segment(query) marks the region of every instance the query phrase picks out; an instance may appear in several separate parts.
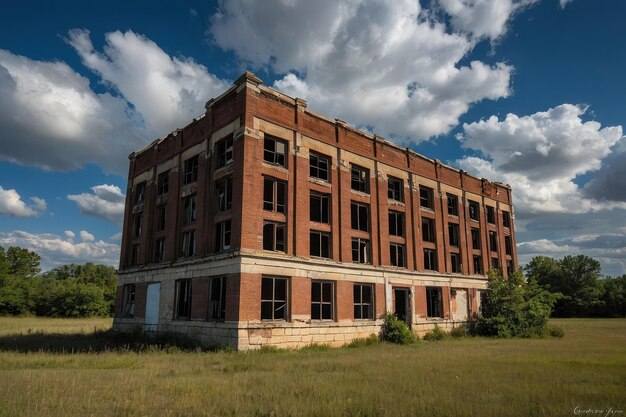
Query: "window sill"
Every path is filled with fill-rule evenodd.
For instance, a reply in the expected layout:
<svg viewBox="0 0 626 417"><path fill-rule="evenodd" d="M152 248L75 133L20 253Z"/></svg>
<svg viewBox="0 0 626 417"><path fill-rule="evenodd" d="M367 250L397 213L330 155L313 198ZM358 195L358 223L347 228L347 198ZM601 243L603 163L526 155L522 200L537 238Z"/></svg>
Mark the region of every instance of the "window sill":
<svg viewBox="0 0 626 417"><path fill-rule="evenodd" d="M315 177L308 177L308 181L314 184L315 184L329 188L332 188L332 184L327 180Z"/></svg>

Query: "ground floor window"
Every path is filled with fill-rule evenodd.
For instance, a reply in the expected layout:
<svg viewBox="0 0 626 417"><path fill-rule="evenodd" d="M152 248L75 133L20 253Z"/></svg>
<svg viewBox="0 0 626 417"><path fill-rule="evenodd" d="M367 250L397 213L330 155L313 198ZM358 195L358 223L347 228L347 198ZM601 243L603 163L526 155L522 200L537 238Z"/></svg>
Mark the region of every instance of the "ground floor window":
<svg viewBox="0 0 626 417"><path fill-rule="evenodd" d="M287 320L287 289L288 282L287 278L271 277L262 277L261 300L261 320Z"/></svg>
<svg viewBox="0 0 626 417"><path fill-rule="evenodd" d="M374 290L372 284L354 284L353 290L354 298L354 319L374 319L374 311L373 296Z"/></svg>
<svg viewBox="0 0 626 417"><path fill-rule="evenodd" d="M215 277L209 279L209 293L208 316L208 320L225 320L226 288L226 277Z"/></svg>
<svg viewBox="0 0 626 417"><path fill-rule="evenodd" d="M122 316L125 317L130 318L134 317L135 309L135 284L128 284L123 286L123 311Z"/></svg>
<svg viewBox="0 0 626 417"><path fill-rule="evenodd" d="M175 319L184 320L190 318L191 306L191 280L188 279L184 280L180 280L176 281L176 296L175 315Z"/></svg>
<svg viewBox="0 0 626 417"><path fill-rule="evenodd" d="M312 281L311 300L311 320L333 320L334 288L334 282L328 281Z"/></svg>
<svg viewBox="0 0 626 417"><path fill-rule="evenodd" d="M438 318L443 317L443 310L442 289L439 287L430 287L426 289L427 313L427 317L436 317Z"/></svg>

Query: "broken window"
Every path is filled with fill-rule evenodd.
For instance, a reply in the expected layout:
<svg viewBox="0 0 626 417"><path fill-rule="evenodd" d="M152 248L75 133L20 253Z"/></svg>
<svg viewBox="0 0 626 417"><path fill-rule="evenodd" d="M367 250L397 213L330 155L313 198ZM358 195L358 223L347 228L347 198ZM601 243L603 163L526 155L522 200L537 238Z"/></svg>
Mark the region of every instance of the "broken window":
<svg viewBox="0 0 626 417"><path fill-rule="evenodd" d="M218 252L228 250L230 249L231 237L231 220L226 220L216 224L215 245L215 251Z"/></svg>
<svg viewBox="0 0 626 417"><path fill-rule="evenodd" d="M471 228L472 248L478 250L482 249L481 248L480 235L480 230L476 228Z"/></svg>
<svg viewBox="0 0 626 417"><path fill-rule="evenodd" d="M132 245L131 250L131 266L137 266L139 262L139 245Z"/></svg>
<svg viewBox="0 0 626 417"><path fill-rule="evenodd" d="M404 236L404 213L400 212L390 211L388 212L389 230L389 234L395 236Z"/></svg>
<svg viewBox="0 0 626 417"><path fill-rule="evenodd" d="M489 234L490 251L495 252L498 250L497 237L497 233L493 231L490 231Z"/></svg>
<svg viewBox="0 0 626 417"><path fill-rule="evenodd" d="M488 223L492 224L496 224L495 211L494 207L486 205L487 217L487 219Z"/></svg>
<svg viewBox="0 0 626 417"><path fill-rule="evenodd" d="M435 243L436 239L435 230L435 221L436 220L424 217L422 219L422 237L423 241L428 242Z"/></svg>
<svg viewBox="0 0 626 417"><path fill-rule="evenodd" d="M508 228L510 228L510 213L507 211L502 211L503 221L503 227Z"/></svg>
<svg viewBox="0 0 626 417"><path fill-rule="evenodd" d="M191 304L191 279L185 279L183 280L176 280L176 294L175 319L182 320L190 320Z"/></svg>
<svg viewBox="0 0 626 417"><path fill-rule="evenodd" d="M333 320L333 314L334 282L328 281L312 281L311 298L311 320Z"/></svg>
<svg viewBox="0 0 626 417"><path fill-rule="evenodd" d="M135 311L135 290L136 288L134 284L126 284L123 288L123 308L122 317L127 318L133 318Z"/></svg>
<svg viewBox="0 0 626 417"><path fill-rule="evenodd" d="M134 203L135 205L143 203L145 199L146 181L139 183L136 185L135 192L135 199Z"/></svg>
<svg viewBox="0 0 626 417"><path fill-rule="evenodd" d="M480 213L480 207L479 203L475 201L469 200L468 205L469 203L469 216L471 220L479 221Z"/></svg>
<svg viewBox="0 0 626 417"><path fill-rule="evenodd" d="M401 244L390 243L390 262L392 266L401 267L406 267L405 256L405 246Z"/></svg>
<svg viewBox="0 0 626 417"><path fill-rule="evenodd" d="M403 180L398 178L393 177L389 176L388 179L388 199L393 200L400 202L404 202L403 193L404 189Z"/></svg>
<svg viewBox="0 0 626 417"><path fill-rule="evenodd" d="M227 137L227 138L220 141L216 144L217 154L216 152L217 164L218 169L226 166L233 162L233 140L232 136Z"/></svg>
<svg viewBox="0 0 626 417"><path fill-rule="evenodd" d="M512 255L512 249L511 238L510 236L506 236L504 237L505 243L505 251L506 255Z"/></svg>
<svg viewBox="0 0 626 417"><path fill-rule="evenodd" d="M198 169L198 155L184 161L183 176L183 186L197 181Z"/></svg>
<svg viewBox="0 0 626 417"><path fill-rule="evenodd" d="M263 250L285 252L285 224L266 221L263 227Z"/></svg>
<svg viewBox="0 0 626 417"><path fill-rule="evenodd" d="M426 287L427 317L434 318L439 318L443 317L443 308L442 289L439 287Z"/></svg>
<svg viewBox="0 0 626 417"><path fill-rule="evenodd" d="M156 221L155 225L156 227L156 231L161 231L165 230L166 222L166 207L165 205L161 205L156 207Z"/></svg>
<svg viewBox="0 0 626 417"><path fill-rule="evenodd" d="M353 290L354 306L354 320L372 320L374 317L374 306L373 299L374 289L372 284L354 284Z"/></svg>
<svg viewBox="0 0 626 417"><path fill-rule="evenodd" d="M436 250L432 249L424 249L424 269L427 270L437 270L438 268L437 263Z"/></svg>
<svg viewBox="0 0 626 417"><path fill-rule="evenodd" d="M425 186L421 186L419 187L420 193L420 205L421 207L429 209L434 210L434 193L433 189Z"/></svg>
<svg viewBox="0 0 626 417"><path fill-rule="evenodd" d="M134 215L133 220L133 237L138 237L141 235L142 227L142 213L139 213Z"/></svg>
<svg viewBox="0 0 626 417"><path fill-rule="evenodd" d="M310 256L321 257L326 258L330 258L330 234L322 232L316 231L310 231Z"/></svg>
<svg viewBox="0 0 626 417"><path fill-rule="evenodd" d="M448 224L449 232L449 242L450 246L459 247L460 243L460 229L459 224L451 223Z"/></svg>
<svg viewBox="0 0 626 417"><path fill-rule="evenodd" d="M310 220L321 223L330 224L330 195L313 192L311 192L310 197Z"/></svg>
<svg viewBox="0 0 626 417"><path fill-rule="evenodd" d="M196 200L196 194L192 194L184 199L183 208L183 224L186 224L196 220L197 216L197 212L196 207L197 207Z"/></svg>
<svg viewBox="0 0 626 417"><path fill-rule="evenodd" d="M365 232L369 231L369 205L358 203L353 201L351 204L351 225L352 229L357 230L365 231Z"/></svg>
<svg viewBox="0 0 626 417"><path fill-rule="evenodd" d="M216 206L217 212L225 211L231 209L232 205L232 176L228 176L228 177L221 180L216 183Z"/></svg>
<svg viewBox="0 0 626 417"><path fill-rule="evenodd" d="M459 253L452 253L450 254L451 258L451 272L454 273L461 273L462 271L461 254Z"/></svg>
<svg viewBox="0 0 626 417"><path fill-rule="evenodd" d="M286 165L286 158L287 142L271 136L266 134L264 141L264 161L285 167Z"/></svg>
<svg viewBox="0 0 626 417"><path fill-rule="evenodd" d="M369 240L358 238L352 238L352 261L355 263L361 263L366 264L371 263L370 258L370 244Z"/></svg>
<svg viewBox="0 0 626 417"><path fill-rule="evenodd" d="M269 177L264 177L264 198L263 209L269 211L273 211L281 213L286 213L286 191L287 185L285 182Z"/></svg>
<svg viewBox="0 0 626 417"><path fill-rule="evenodd" d="M473 258L473 262L474 274L481 274L483 273L482 268L482 257L478 255L474 255Z"/></svg>
<svg viewBox="0 0 626 417"><path fill-rule="evenodd" d="M355 165L351 165L351 189L357 191L369 194L369 183L370 177L368 169Z"/></svg>
<svg viewBox="0 0 626 417"><path fill-rule="evenodd" d="M195 230L191 230L183 233L182 240L181 256L186 257L190 257L195 255Z"/></svg>
<svg viewBox="0 0 626 417"><path fill-rule="evenodd" d="M207 319L219 321L225 319L226 291L226 277L213 277L209 278L208 313Z"/></svg>
<svg viewBox="0 0 626 417"><path fill-rule="evenodd" d="M458 200L458 196L451 194L447 194L447 202L448 214L454 216L458 216L458 208L459 204Z"/></svg>
<svg viewBox="0 0 626 417"><path fill-rule="evenodd" d="M492 257L491 260L491 268L494 269L498 269L499 267L499 262L498 258Z"/></svg>
<svg viewBox="0 0 626 417"><path fill-rule="evenodd" d="M287 278L269 277L262 277L261 300L261 320L287 320Z"/></svg>
<svg viewBox="0 0 626 417"><path fill-rule="evenodd" d="M310 152L310 176L316 178L324 180L328 182L330 178L329 174L330 162L330 158L324 155L318 154L319 153Z"/></svg>
<svg viewBox="0 0 626 417"><path fill-rule="evenodd" d="M163 196L167 194L169 189L169 170L166 171L161 173L160 173L157 178L157 195L159 196Z"/></svg>
<svg viewBox="0 0 626 417"><path fill-rule="evenodd" d="M165 251L165 239L157 239L155 242L155 251L154 262L159 263L164 261Z"/></svg>

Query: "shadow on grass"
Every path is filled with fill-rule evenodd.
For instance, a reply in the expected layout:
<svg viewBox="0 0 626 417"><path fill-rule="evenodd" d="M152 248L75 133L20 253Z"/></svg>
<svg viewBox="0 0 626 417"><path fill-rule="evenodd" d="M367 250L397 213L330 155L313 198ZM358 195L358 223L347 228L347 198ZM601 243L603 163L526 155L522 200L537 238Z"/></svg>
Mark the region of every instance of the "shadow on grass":
<svg viewBox="0 0 626 417"><path fill-rule="evenodd" d="M228 350L228 347L214 346L210 347L202 346L198 340L187 336L169 333L154 335L138 332L125 333L112 330L103 330L90 333L84 333L66 334L37 332L0 336L0 351L11 352L76 353L127 352L151 352L160 351L168 353Z"/></svg>

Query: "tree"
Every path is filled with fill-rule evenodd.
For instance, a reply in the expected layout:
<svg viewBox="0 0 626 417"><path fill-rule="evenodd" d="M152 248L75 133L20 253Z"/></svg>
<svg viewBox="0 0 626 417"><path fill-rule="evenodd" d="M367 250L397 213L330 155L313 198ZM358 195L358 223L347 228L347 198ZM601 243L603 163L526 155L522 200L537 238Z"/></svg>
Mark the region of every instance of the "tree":
<svg viewBox="0 0 626 417"><path fill-rule="evenodd" d="M8 274L15 275L26 278L30 278L35 276L41 271L40 266L40 256L34 252L24 248L11 246L6 252L6 261L8 265Z"/></svg>
<svg viewBox="0 0 626 417"><path fill-rule="evenodd" d="M607 317L626 317L626 275L622 275L621 277L613 278L609 277L599 280L601 291L600 299L602 303L599 315Z"/></svg>

